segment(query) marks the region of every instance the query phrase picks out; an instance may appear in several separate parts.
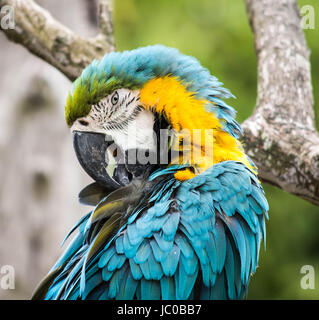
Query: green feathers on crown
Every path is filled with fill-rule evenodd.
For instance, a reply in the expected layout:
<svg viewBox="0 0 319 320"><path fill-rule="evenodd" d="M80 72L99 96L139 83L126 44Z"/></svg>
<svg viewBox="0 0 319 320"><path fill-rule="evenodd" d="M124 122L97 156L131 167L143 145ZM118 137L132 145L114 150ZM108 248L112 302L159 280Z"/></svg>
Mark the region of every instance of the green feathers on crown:
<svg viewBox="0 0 319 320"><path fill-rule="evenodd" d="M81 77L76 80L73 85L73 90L68 95L65 108L65 116L68 126L71 126L74 122L76 120L89 114L92 105L96 104L99 101L104 97L111 93L115 90L125 86L128 87L133 87L128 84L123 83L123 80L115 77L108 78L104 72L103 76L99 78L95 76L90 79Z"/></svg>

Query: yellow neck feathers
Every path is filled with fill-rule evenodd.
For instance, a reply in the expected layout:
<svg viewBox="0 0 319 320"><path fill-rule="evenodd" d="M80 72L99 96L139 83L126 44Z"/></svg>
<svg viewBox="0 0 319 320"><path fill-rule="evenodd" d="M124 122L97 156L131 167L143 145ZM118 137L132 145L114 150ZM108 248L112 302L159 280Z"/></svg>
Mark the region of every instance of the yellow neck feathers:
<svg viewBox="0 0 319 320"><path fill-rule="evenodd" d="M179 171L175 174L175 178L179 180L187 180L204 171L214 164L228 160L233 160L242 162L249 168L254 171L244 152L240 142L229 134L222 130L222 126L219 120L213 113L209 112L205 109L205 105L213 103L209 101L197 99L194 93L187 91L183 84L175 77L169 76L153 79L146 83L140 92L140 100L145 108L164 115L170 124L175 133L172 149L181 151L178 159L172 159L171 164L177 163L182 164L190 163L194 170L194 173L189 169Z"/></svg>

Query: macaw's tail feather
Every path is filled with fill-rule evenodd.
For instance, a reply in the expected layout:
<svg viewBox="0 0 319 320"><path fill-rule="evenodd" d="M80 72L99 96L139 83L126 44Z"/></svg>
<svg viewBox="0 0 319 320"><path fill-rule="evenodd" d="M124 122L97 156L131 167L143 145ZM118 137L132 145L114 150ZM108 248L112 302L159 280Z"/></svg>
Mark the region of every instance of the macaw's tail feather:
<svg viewBox="0 0 319 320"><path fill-rule="evenodd" d="M35 290L31 298L31 300L41 300L45 299L45 295L46 296L49 289L56 277L58 276L65 266L67 262L67 260L65 263L53 271L48 274L39 284L38 286Z"/></svg>
<svg viewBox="0 0 319 320"><path fill-rule="evenodd" d="M82 204L88 205L95 206L104 198L112 192L115 190L106 188L95 182L94 182L82 189L79 194L79 202Z"/></svg>

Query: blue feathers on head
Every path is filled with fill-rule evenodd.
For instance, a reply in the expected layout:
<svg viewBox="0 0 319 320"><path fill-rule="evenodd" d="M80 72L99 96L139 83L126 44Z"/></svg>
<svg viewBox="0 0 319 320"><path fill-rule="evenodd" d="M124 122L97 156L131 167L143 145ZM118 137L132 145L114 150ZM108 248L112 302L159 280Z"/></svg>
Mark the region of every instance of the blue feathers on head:
<svg viewBox="0 0 319 320"><path fill-rule="evenodd" d="M207 105L208 111L213 112L222 122L225 131L237 138L241 133L241 129L239 125L235 120L236 113L234 109L225 103L222 99L234 97L229 90L223 87L216 77L211 75L208 69L201 66L199 62L196 58L182 54L176 48L169 48L162 45L155 45L138 48L130 51L114 52L105 55L101 61L95 60L83 71L81 76L74 82L73 92L79 87L84 87L89 93L86 98L88 104L96 103L101 97L101 95L106 95L119 88L140 89L145 84L152 79L169 75L176 77L180 80L187 90L194 93L200 99L204 99L212 103ZM72 103L69 108L75 108L76 103Z"/></svg>

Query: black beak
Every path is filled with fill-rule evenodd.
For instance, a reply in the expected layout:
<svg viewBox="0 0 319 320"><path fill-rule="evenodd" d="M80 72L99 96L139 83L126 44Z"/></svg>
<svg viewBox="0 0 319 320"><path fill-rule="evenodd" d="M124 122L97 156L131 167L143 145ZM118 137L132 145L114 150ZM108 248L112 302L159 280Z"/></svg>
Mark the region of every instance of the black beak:
<svg viewBox="0 0 319 320"><path fill-rule="evenodd" d="M92 177L99 184L110 189L116 189L122 186L128 185L132 179L132 175L126 168L125 163L118 163L120 158L118 154L116 157L117 163L108 151L109 146L111 149L114 143L111 139L107 139L106 135L99 133L73 131L73 143L76 155L81 165L88 175Z"/></svg>

